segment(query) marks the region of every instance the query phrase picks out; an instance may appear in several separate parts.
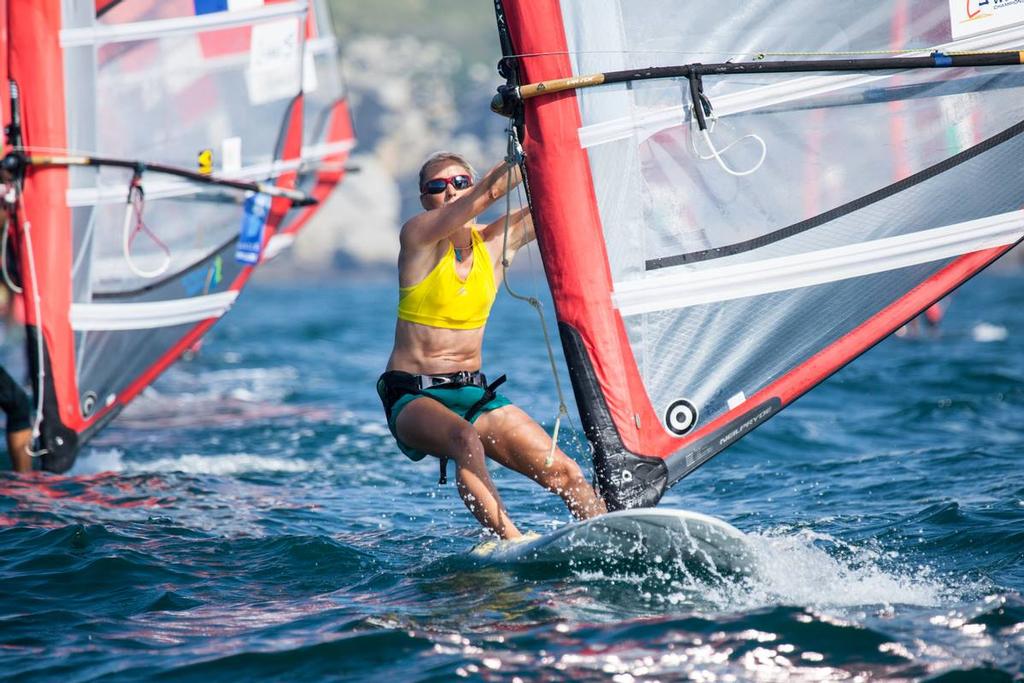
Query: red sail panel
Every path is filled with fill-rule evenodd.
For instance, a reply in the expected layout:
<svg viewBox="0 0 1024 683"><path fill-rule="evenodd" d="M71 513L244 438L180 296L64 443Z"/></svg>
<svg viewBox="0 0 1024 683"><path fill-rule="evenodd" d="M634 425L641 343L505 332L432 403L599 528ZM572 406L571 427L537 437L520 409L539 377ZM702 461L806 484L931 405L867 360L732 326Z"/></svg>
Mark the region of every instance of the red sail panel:
<svg viewBox="0 0 1024 683"><path fill-rule="evenodd" d="M68 316L71 300L69 277L72 263L70 245L66 237L70 232L70 212L64 200L68 187L68 170L62 167L30 168L25 177L16 235L19 249L27 325L34 335L41 330L49 362L45 380L55 394L47 406L56 413L46 417L79 432L85 425L78 409L73 336ZM10 46L9 78L18 85L24 144L58 150L67 148L64 90L63 57L58 38L61 25L61 4L53 1L9 0L7 11Z"/></svg>
<svg viewBox="0 0 1024 683"><path fill-rule="evenodd" d="M318 204L291 211L279 234L286 235L296 235L322 207L323 203L344 178L346 173L345 165L351 153L344 143L354 143L354 133L347 99L336 101L327 116L326 134L321 143L328 147L334 145L338 146L337 151L329 151L315 162L312 170L301 173L296 185L316 200Z"/></svg>

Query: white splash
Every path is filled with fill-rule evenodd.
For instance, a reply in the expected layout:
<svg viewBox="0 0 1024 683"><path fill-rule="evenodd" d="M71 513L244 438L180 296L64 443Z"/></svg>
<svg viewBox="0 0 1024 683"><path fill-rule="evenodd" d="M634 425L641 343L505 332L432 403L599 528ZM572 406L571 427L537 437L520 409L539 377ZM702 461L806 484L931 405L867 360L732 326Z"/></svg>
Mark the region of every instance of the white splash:
<svg viewBox="0 0 1024 683"><path fill-rule="evenodd" d="M896 606L934 607L949 603L973 587L959 584L954 588L931 568L906 561L893 551L881 550L869 543L858 545L808 530L794 531L790 529L746 534L748 548L753 557L753 566L741 576L722 574L705 567L705 571L694 573L684 562L654 563L639 572L635 567L623 572L577 566L574 573L579 579L620 586L620 596L631 592L647 603L673 606L686 605L715 610L744 610L781 605L794 605L816 610L845 610L851 608L878 608L891 611Z"/></svg>
<svg viewBox="0 0 1024 683"><path fill-rule="evenodd" d="M898 554L863 546L856 546L820 533L802 531L794 535L768 534L763 535L747 534L758 560L758 570L750 583L750 599L771 604L794 604L812 607L849 607L899 604L921 606L938 606L948 600L950 589L929 568L915 565L900 565ZM841 552L828 553L821 545L831 546Z"/></svg>
<svg viewBox="0 0 1024 683"><path fill-rule="evenodd" d="M216 455L187 454L146 461L126 461L122 449L88 449L79 455L73 468L68 474L72 476L97 474L105 472L121 472L129 474L178 472L200 474L229 475L257 472L310 472L316 469L322 469L323 464L298 458L261 456L243 453Z"/></svg>
<svg viewBox="0 0 1024 683"><path fill-rule="evenodd" d="M972 336L975 342L986 343L1004 341L1008 336L1008 330L1004 326L982 322L975 325L972 330Z"/></svg>
<svg viewBox="0 0 1024 683"><path fill-rule="evenodd" d="M91 449L81 453L76 459L72 469L68 472L68 476L89 475L106 472L120 472L125 471L124 452L116 448L108 449Z"/></svg>
<svg viewBox="0 0 1024 683"><path fill-rule="evenodd" d="M127 463L123 470L132 473L159 472L179 472L199 474L228 475L257 472L309 472L316 469L316 463L296 458L270 457L241 453L212 456L208 455L188 454L149 461Z"/></svg>

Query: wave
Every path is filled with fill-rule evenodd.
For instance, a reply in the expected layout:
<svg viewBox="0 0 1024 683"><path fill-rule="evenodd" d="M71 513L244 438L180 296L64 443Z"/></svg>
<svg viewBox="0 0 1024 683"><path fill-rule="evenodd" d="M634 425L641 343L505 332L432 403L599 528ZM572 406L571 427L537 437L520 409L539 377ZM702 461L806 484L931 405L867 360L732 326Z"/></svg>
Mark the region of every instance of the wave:
<svg viewBox="0 0 1024 683"><path fill-rule="evenodd" d="M142 462L132 462L125 468L126 472L180 472L196 474L230 475L246 473L263 473L274 472L297 473L314 471L319 468L315 462L300 459L236 453L215 456L191 454Z"/></svg>
<svg viewBox="0 0 1024 683"><path fill-rule="evenodd" d="M188 454L145 460L126 459L124 452L118 449L92 449L82 454L68 475L72 476L94 474L104 472L118 472L128 474L161 473L177 473L223 475L232 475L252 473L297 473L312 472L321 469L321 464L315 460L306 460L296 457L266 456L244 453L236 453L217 455Z"/></svg>
<svg viewBox="0 0 1024 683"><path fill-rule="evenodd" d="M749 600L769 604L794 604L817 608L905 605L933 607L956 600L958 591L945 583L935 570L918 564L901 564L899 555L895 551L882 549L872 544L860 545L839 540L827 534L804 530L792 535L782 530L761 535L750 535L756 549L759 565L755 580L751 585Z"/></svg>
<svg viewBox="0 0 1024 683"><path fill-rule="evenodd" d="M348 632L310 635L293 634L292 640L309 641L300 645L280 648L248 647L231 654L220 656L176 656L177 662L165 663L158 667L150 666L122 671L121 676L146 678L158 673L159 677L180 680L220 679L235 680L273 679L292 680L338 679L344 677L358 681L371 670L375 680L410 680L420 672L417 659L435 647L431 638L403 631L368 630L361 619L347 626Z"/></svg>

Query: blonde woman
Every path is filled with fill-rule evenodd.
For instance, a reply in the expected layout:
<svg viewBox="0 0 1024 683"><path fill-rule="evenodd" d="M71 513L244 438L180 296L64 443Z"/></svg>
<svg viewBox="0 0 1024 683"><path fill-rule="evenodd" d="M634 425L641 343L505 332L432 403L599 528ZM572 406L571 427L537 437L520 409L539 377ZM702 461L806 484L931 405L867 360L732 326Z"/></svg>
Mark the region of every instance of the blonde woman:
<svg viewBox="0 0 1024 683"><path fill-rule="evenodd" d="M419 173L420 198L424 211L403 224L400 237L399 274L400 291L394 350L377 386L391 431L404 454L417 461L429 454L441 459L442 483L447 459L455 462L458 493L479 522L504 540L520 537L487 471L485 457L529 477L562 498L575 518L588 518L607 511L603 502L597 497L577 464L557 447L550 462L551 438L542 427L496 390L504 376L489 384L481 372L484 329L504 271L501 261L506 218L482 227L475 219L522 180L517 169L502 161L476 182L472 166L462 156L445 151L429 157ZM536 238L527 208L509 216L508 257Z"/></svg>

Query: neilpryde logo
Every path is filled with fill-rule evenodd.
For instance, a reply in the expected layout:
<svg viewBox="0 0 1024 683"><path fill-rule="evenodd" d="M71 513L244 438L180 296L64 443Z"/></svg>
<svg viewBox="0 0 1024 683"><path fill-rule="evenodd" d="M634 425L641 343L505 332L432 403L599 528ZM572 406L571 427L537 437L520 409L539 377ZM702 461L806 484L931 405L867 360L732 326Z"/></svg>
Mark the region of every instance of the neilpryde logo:
<svg viewBox="0 0 1024 683"><path fill-rule="evenodd" d="M986 10L991 10L991 0L964 0L966 7L966 18L960 22L963 23L980 19L991 16L991 12Z"/></svg>

